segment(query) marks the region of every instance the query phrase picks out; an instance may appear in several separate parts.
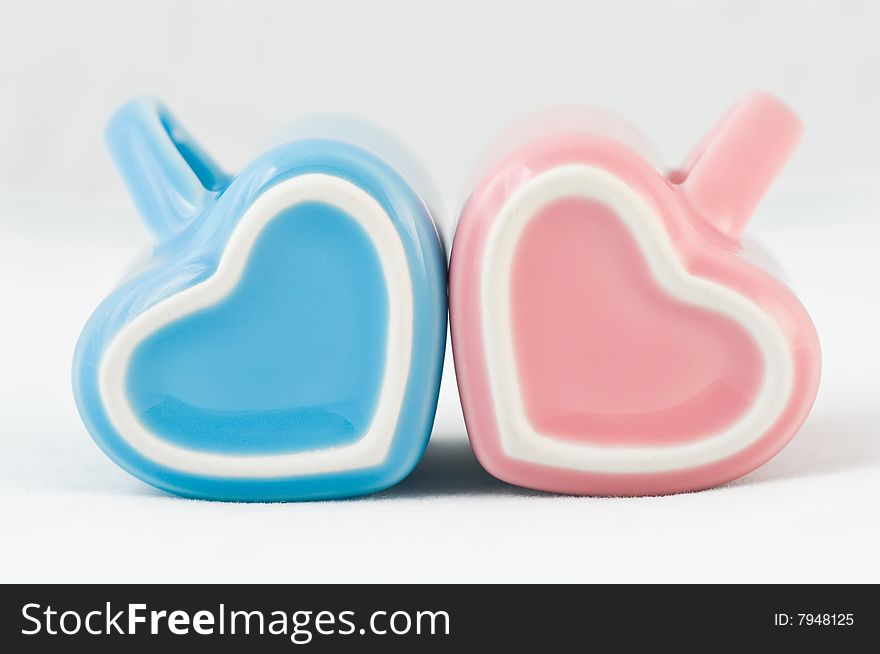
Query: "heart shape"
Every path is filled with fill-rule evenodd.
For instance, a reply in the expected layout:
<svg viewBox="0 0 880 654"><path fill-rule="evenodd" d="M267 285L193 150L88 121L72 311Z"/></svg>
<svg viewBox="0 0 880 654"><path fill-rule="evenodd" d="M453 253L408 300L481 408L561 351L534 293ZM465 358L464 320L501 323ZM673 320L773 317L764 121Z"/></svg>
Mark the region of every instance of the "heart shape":
<svg viewBox="0 0 880 654"><path fill-rule="evenodd" d="M309 174L279 182L257 198L237 223L212 276L149 307L114 335L100 364L99 391L110 421L124 440L152 461L187 473L235 478L271 478L345 471L379 465L388 454L399 418L412 356L412 293L407 256L392 222L377 200L349 181L325 174ZM311 231L313 249L300 261L287 261L299 248L281 237L304 236ZM337 264L348 255L354 259L331 274L338 278L329 282L327 264ZM235 352L211 352L211 347L236 348ZM324 281L302 279L323 272ZM248 336L264 340L260 343L244 344ZM267 430L254 442L255 428ZM388 321L376 313L387 308ZM328 298L348 304L331 306Z"/></svg>
<svg viewBox="0 0 880 654"><path fill-rule="evenodd" d="M568 135L534 144L509 156L472 195L458 225L450 269L450 309L456 369L469 436L482 465L501 479L539 489L590 494L651 494L703 488L740 476L772 456L792 437L811 407L818 383L818 343L809 317L788 289L738 255L737 244L708 229L690 212L684 199L642 159L616 142L592 135Z"/></svg>
<svg viewBox="0 0 880 654"><path fill-rule="evenodd" d="M265 153L234 177L221 172L163 107L150 99L136 99L118 111L108 128L108 142L143 218L159 240L154 255L117 287L92 314L77 343L73 369L75 401L85 424L98 445L123 468L152 485L184 496L241 501L295 500L348 497L384 489L405 477L418 462L431 432L445 348L446 318L445 257L428 209L405 179L376 155L338 140L312 139L288 143Z"/></svg>
<svg viewBox="0 0 880 654"><path fill-rule="evenodd" d="M761 354L745 328L720 314L673 299L656 282L635 238L607 205L584 199L570 198L557 201L538 212L522 233L512 265L511 304L515 352L527 419L538 431L573 440L606 444L662 444L696 440L714 434L734 423L756 399L763 375Z"/></svg>
<svg viewBox="0 0 880 654"><path fill-rule="evenodd" d="M150 431L183 447L229 453L275 453L343 446L363 437L372 421L380 393L385 362L388 299L381 262L367 232L341 210L326 204L302 203L285 210L267 224L254 243L239 281L226 297L211 306L190 313L152 333L137 346L128 365L126 385L132 410Z"/></svg>

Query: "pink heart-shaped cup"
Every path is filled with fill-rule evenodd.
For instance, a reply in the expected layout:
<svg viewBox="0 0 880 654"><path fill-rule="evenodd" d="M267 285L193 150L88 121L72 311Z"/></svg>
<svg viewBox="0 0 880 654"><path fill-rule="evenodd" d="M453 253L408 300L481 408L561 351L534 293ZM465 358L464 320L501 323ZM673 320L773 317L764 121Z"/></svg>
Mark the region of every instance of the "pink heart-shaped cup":
<svg viewBox="0 0 880 654"><path fill-rule="evenodd" d="M741 101L703 142L685 167L664 177L630 148L602 134L574 132L539 139L505 157L477 186L464 210L455 235L450 268L450 310L456 370L470 440L482 465L496 477L526 487L579 494L618 495L658 494L707 488L741 476L767 461L786 444L805 420L817 392L820 363L818 338L808 315L790 290L748 259L739 242L739 232L800 137L800 122L783 104L758 92Z"/></svg>

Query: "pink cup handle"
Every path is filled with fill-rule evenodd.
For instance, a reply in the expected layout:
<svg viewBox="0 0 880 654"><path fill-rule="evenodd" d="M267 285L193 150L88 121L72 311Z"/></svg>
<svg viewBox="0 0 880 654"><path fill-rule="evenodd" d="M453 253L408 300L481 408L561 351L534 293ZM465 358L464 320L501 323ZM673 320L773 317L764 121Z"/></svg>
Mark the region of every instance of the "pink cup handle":
<svg viewBox="0 0 880 654"><path fill-rule="evenodd" d="M756 92L748 95L731 109L693 152L682 169L670 175L670 181L679 185L679 189L695 212L725 234L737 238L745 227L755 207L787 160L800 139L802 125L797 116L780 101L764 93Z"/></svg>

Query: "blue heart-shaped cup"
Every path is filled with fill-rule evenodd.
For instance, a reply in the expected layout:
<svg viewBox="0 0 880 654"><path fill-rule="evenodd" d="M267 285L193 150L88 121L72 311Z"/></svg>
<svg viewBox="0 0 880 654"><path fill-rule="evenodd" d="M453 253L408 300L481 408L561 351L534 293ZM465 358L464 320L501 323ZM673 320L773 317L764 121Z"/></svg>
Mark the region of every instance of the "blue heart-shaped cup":
<svg viewBox="0 0 880 654"><path fill-rule="evenodd" d="M74 392L82 418L97 443L120 466L150 484L181 495L226 500L294 500L353 496L386 488L407 476L422 455L433 423L445 347L446 321L446 259L429 211L405 178L375 153L336 139L300 139L268 151L233 178L223 174L163 107L150 99L138 99L122 107L110 121L107 142L140 212L158 240L152 256L96 309L79 339L74 362Z"/></svg>

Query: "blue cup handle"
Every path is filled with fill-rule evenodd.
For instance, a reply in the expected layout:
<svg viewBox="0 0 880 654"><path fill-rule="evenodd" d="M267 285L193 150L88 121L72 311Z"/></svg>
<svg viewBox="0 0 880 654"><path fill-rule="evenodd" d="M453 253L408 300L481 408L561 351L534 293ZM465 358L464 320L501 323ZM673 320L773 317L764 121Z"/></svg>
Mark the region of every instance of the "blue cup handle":
<svg viewBox="0 0 880 654"><path fill-rule="evenodd" d="M106 138L110 152L144 222L160 241L172 236L205 210L228 185L230 177L222 171L163 105L151 98L137 98L124 105L112 117L106 130Z"/></svg>

